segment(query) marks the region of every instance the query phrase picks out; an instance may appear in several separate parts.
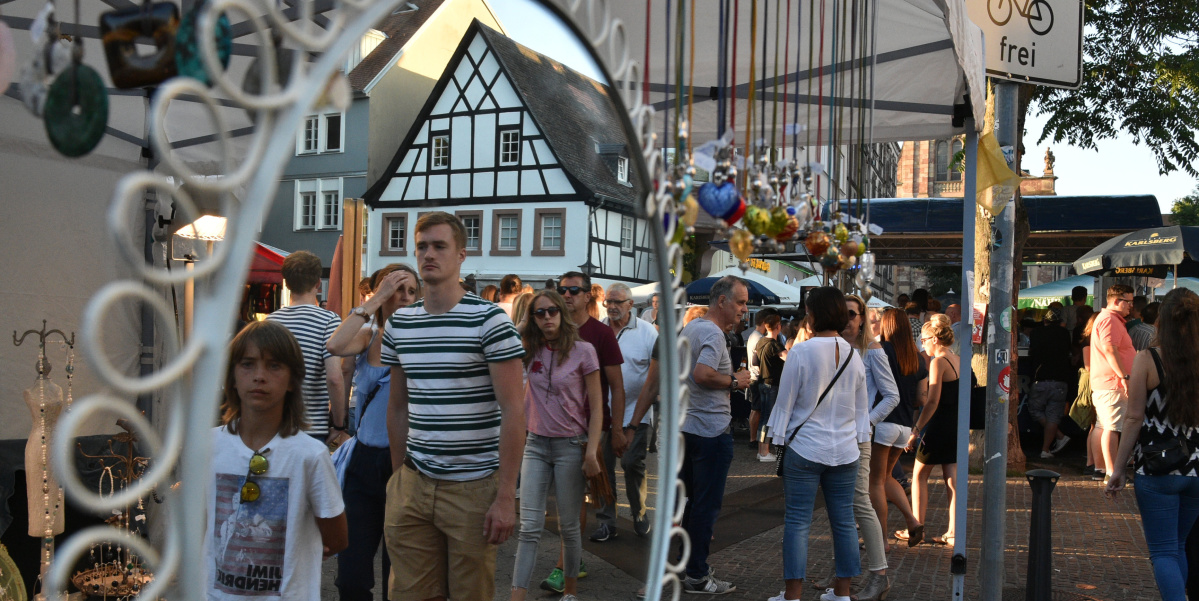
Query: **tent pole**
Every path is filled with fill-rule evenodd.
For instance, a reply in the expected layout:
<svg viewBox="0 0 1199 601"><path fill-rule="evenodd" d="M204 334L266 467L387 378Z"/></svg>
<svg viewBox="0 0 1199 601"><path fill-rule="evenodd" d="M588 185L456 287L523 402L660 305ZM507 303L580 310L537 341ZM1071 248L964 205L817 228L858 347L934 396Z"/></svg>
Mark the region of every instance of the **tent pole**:
<svg viewBox="0 0 1199 601"><path fill-rule="evenodd" d="M951 561L952 599L960 600L965 598L967 521L969 435L972 380L961 375L958 385L958 418L956 479L958 483L956 493L954 522L956 526L953 553ZM976 173L978 136L972 116L965 119L966 136L965 143L965 182L962 208L963 246L961 316L964 324L971 324L973 315L975 243L975 221L977 217L976 194L977 178ZM971 327L959 327L959 333L964 338L958 345L960 350L959 373L971 370L973 349L971 342L967 337L971 335Z"/></svg>
<svg viewBox="0 0 1199 601"><path fill-rule="evenodd" d="M1178 283L1177 284L1178 274L1177 276L1178 269L1178 265L1174 265L1173 276L1173 288L1171 289L1177 289Z"/></svg>

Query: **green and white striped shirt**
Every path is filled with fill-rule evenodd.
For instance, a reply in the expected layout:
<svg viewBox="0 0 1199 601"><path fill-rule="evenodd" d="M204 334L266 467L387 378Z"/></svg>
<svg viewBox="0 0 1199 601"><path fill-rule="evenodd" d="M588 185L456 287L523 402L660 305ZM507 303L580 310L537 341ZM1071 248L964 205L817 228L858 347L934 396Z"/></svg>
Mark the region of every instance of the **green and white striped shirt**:
<svg viewBox="0 0 1199 601"><path fill-rule="evenodd" d="M432 478L455 481L466 481L486 477L498 469L501 414L487 364L523 357L524 351L512 321L501 308L469 292L449 311L440 315L429 315L421 301L396 311L386 324L381 355L383 364L403 367L407 380L409 424L407 455L421 472Z"/></svg>

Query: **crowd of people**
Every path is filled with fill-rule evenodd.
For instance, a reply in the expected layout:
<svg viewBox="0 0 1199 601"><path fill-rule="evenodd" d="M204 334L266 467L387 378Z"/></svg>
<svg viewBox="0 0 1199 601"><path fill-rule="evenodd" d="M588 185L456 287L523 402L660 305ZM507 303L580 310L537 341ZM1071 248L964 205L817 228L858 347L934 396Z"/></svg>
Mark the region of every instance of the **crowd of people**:
<svg viewBox="0 0 1199 601"><path fill-rule="evenodd" d="M389 599L491 599L495 593L496 545L517 536L510 598L524 600L535 581L537 550L552 496L561 535L560 557L538 586L574 601L587 571L581 552L591 504L595 508L592 542L617 538L616 463L620 463L635 536L648 536L646 455L656 446L654 406L658 399L658 305L636 317L630 287L617 282L604 291L581 272L567 272L536 291L512 275L474 295L459 278L466 233L456 216L431 211L416 223L416 268L394 263L362 280L362 302L343 319L316 305L322 265L312 253L292 253L282 267L292 303L238 333L231 345L221 427L217 427L207 542L209 598L237 598L268 590L290 599L319 599L320 561L337 553L337 588L343 600L370 599L378 581ZM822 601L886 599L889 542L954 544L958 406L960 307L941 307L921 289L901 308L873 310L863 299L826 286L808 291L800 321L763 307L748 325L748 287L731 275L714 282L708 306L689 307L683 319L689 401L682 430L684 455L679 474L686 496L680 525L691 540L681 586L688 593L725 594L737 588L707 562L733 456L734 400L747 400L750 444L760 462L775 462L784 487L783 589L772 601L800 599L805 583L822 590ZM1199 448L1194 407L1167 401L1166 390L1188 392L1195 384L1187 362L1199 323L1199 296L1176 290L1161 305L1140 303L1126 286L1109 288L1105 310L1089 315L1085 289L1072 307L1050 306L1042 326L1027 331L1034 382L1028 410L1044 429L1043 457L1051 457L1071 439L1056 426L1068 415L1089 426L1088 459L1114 496L1130 481L1125 465L1136 454L1137 490L1156 574L1165 599L1186 580L1185 536L1199 512L1192 448ZM805 571L816 489L823 489L834 549L834 571L813 580ZM949 496L949 525L944 533L927 533L930 476L939 465ZM899 457L913 450L917 453L908 491ZM888 512L893 505L907 527L888 534ZM1186 455L1161 473L1159 456ZM377 581L373 566L381 542L385 550ZM1068 404L1076 372L1078 393Z"/></svg>

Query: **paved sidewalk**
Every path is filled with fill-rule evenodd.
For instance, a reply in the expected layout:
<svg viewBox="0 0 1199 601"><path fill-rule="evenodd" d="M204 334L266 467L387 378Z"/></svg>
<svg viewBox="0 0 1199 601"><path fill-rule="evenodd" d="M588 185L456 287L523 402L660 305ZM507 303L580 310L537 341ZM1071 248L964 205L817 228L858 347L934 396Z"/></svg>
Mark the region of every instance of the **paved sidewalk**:
<svg viewBox="0 0 1199 601"><path fill-rule="evenodd" d="M1081 474L1082 457L1061 462L1030 463L1029 468L1045 467L1063 474L1054 492L1053 545L1053 588L1060 598L1089 598L1105 601L1158 599L1132 490L1113 501L1103 496L1100 484ZM777 485L772 463L759 463L742 439L738 439L726 497L741 502L737 511L721 517L710 561L719 576L734 581L739 590L723 598L766 600L782 589L782 515L776 499L768 498ZM644 577L644 556L650 541L633 537L620 473L616 477L621 502L620 538L606 544L584 542L584 556L590 575L579 582L582 601L628 601ZM951 599L950 547L924 544L911 548L893 541L888 557L894 581L889 600ZM1005 588L1023 600L1029 532L1031 490L1024 477L1007 479L1008 520L1005 537ZM977 599L978 567L981 540L982 486L981 476L970 477L969 490L966 599ZM817 579L831 572L832 545L822 501L818 498L811 534L808 573ZM535 588L555 562L559 542L552 519L546 522L530 599L556 599L560 597ZM947 524L947 495L937 469L930 485L930 505L926 537L943 533ZM516 543L513 539L500 547L497 562L496 599L508 599ZM335 600L335 562L325 562L322 599ZM649 455L651 493L648 506L656 510L657 455ZM888 532L903 528L902 518L892 511ZM745 504L746 497L759 494L764 498L759 505ZM815 590L808 590L803 599L819 598ZM594 526L593 520L583 534L587 535Z"/></svg>

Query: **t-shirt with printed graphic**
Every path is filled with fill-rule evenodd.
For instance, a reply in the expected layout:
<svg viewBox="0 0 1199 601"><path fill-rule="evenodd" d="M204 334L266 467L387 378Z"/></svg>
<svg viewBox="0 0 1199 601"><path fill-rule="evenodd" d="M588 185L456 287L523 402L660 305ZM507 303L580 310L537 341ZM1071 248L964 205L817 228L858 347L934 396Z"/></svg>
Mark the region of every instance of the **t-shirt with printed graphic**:
<svg viewBox="0 0 1199 601"><path fill-rule="evenodd" d="M467 481L486 477L498 469L501 413L490 375L489 364L524 357L524 350L512 321L501 308L468 292L453 308L440 315L429 314L422 301L396 311L386 325L381 353L382 364L403 367L407 382L409 426L407 454L419 471L432 478L454 481Z"/></svg>
<svg viewBox="0 0 1199 601"><path fill-rule="evenodd" d="M569 437L587 434L590 417L590 408L585 376L600 369L593 345L581 340L576 342L565 361L561 360L558 351L545 347L535 353L526 371L528 379L525 397L525 409L529 432L548 437Z"/></svg>
<svg viewBox="0 0 1199 601"><path fill-rule="evenodd" d="M329 393L326 378L325 360L333 356L326 348L326 344L342 321L337 314L314 305L295 305L282 308L268 315L267 319L284 325L295 336L304 355L305 373L302 390L310 426L306 433L323 438L329 434Z"/></svg>
<svg viewBox="0 0 1199 601"><path fill-rule="evenodd" d="M205 565L208 600L235 600L268 597L300 601L319 601L323 545L316 518L332 518L344 513L344 505L330 456L324 444L308 436L275 437L260 451L269 462L266 472L259 475L249 474L249 464L254 452L243 443L240 437L223 426L212 429L213 477L208 491ZM256 501L241 502L240 489L248 478L258 485L261 494Z"/></svg>

